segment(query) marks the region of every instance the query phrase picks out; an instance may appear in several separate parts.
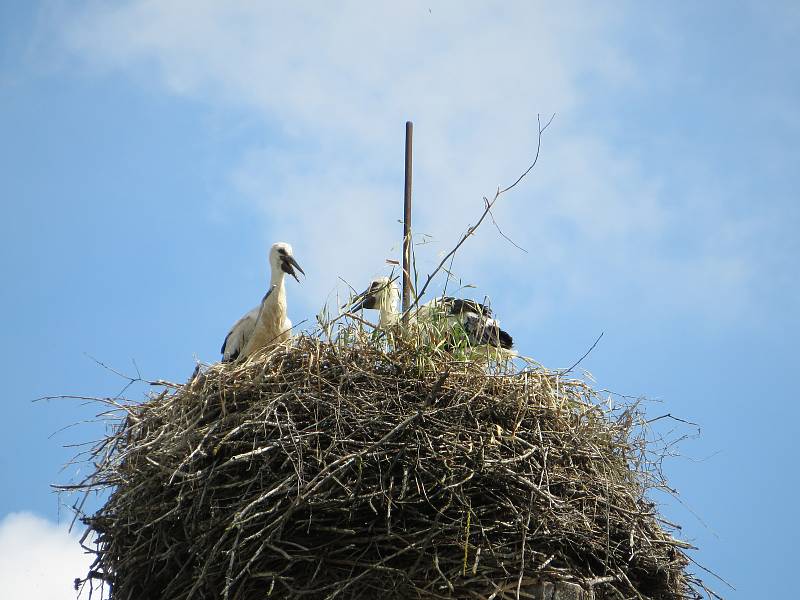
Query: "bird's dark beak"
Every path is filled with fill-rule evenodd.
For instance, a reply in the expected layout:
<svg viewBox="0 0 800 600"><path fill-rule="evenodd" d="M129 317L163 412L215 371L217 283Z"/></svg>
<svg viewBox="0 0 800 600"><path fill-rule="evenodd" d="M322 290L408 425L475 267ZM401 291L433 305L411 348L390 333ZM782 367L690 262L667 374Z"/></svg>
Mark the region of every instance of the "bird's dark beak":
<svg viewBox="0 0 800 600"><path fill-rule="evenodd" d="M290 275L296 279L299 284L299 279L294 269L296 269L305 276L305 274L303 270L294 258L295 257L288 255L284 255L282 259L281 267L284 272Z"/></svg>
<svg viewBox="0 0 800 600"><path fill-rule="evenodd" d="M362 309L367 297L368 290L356 296L353 301L350 308L350 312L357 312Z"/></svg>
<svg viewBox="0 0 800 600"><path fill-rule="evenodd" d="M370 293L371 288L369 288L356 296L351 305L350 312L357 312L365 308L370 309L374 307L375 299Z"/></svg>

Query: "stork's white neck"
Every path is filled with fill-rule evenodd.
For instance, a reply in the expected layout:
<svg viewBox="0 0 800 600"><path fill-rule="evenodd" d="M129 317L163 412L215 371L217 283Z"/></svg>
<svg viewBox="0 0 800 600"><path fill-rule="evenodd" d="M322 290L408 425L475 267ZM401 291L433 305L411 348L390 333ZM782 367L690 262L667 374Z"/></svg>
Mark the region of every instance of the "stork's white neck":
<svg viewBox="0 0 800 600"><path fill-rule="evenodd" d="M390 289L387 292L378 296L377 301L379 311L379 327L387 327L393 325L398 321L400 314L397 304L397 299Z"/></svg>
<svg viewBox="0 0 800 600"><path fill-rule="evenodd" d="M280 267L271 269L270 287L271 292L267 300L268 302L278 304L285 314L286 298L286 294L284 282L285 278L285 274Z"/></svg>
<svg viewBox="0 0 800 600"><path fill-rule="evenodd" d="M272 267L271 272L270 287L283 287L285 277L285 273L283 271L280 267Z"/></svg>

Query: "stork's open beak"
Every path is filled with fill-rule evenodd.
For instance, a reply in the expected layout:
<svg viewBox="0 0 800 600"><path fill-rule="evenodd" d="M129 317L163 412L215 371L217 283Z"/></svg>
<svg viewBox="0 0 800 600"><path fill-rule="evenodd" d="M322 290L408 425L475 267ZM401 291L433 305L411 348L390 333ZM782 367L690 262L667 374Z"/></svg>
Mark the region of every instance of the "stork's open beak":
<svg viewBox="0 0 800 600"><path fill-rule="evenodd" d="M296 268L301 273L305 276L305 274L303 270L294 258L293 256L287 255L282 256L281 267L284 272L294 277L299 284L299 279L294 269Z"/></svg>

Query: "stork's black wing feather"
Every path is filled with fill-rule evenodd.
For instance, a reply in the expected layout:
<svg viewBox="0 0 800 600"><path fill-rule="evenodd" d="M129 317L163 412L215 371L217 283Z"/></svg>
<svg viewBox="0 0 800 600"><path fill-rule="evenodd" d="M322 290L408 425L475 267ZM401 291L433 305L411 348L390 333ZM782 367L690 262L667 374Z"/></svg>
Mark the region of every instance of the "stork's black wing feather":
<svg viewBox="0 0 800 600"><path fill-rule="evenodd" d="M221 347L220 352L220 353L224 355L226 346L230 337L232 333L232 329L226 336Z"/></svg>
<svg viewBox="0 0 800 600"><path fill-rule="evenodd" d="M499 332L499 347L509 350L513 348L513 340L512 336L505 331L498 328Z"/></svg>
<svg viewBox="0 0 800 600"><path fill-rule="evenodd" d="M467 316L463 326L473 345L490 345L510 350L513 346L513 339L507 332L503 330L492 320L472 314Z"/></svg>
<svg viewBox="0 0 800 600"><path fill-rule="evenodd" d="M226 348L233 331L232 329L226 337L224 341L220 351L223 357L221 362L232 362L236 360L240 354L241 347L232 352L229 357L225 358Z"/></svg>
<svg viewBox="0 0 800 600"><path fill-rule="evenodd" d="M454 315L462 315L468 313L473 313L487 317L491 317L492 313L491 309L488 305L479 303L473 300L450 297L443 297L442 301L450 307L449 314Z"/></svg>

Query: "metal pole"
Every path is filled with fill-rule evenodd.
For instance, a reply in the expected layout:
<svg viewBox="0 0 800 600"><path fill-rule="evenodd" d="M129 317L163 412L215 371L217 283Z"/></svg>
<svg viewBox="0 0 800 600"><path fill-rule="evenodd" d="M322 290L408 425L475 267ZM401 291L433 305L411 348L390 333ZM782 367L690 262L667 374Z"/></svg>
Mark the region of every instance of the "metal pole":
<svg viewBox="0 0 800 600"><path fill-rule="evenodd" d="M403 240L403 283L402 306L404 315L403 320L407 322L408 316L406 312L411 304L412 285L411 280L411 223L412 201L412 160L413 126L412 121L407 121L405 133L405 178L404 201Z"/></svg>

